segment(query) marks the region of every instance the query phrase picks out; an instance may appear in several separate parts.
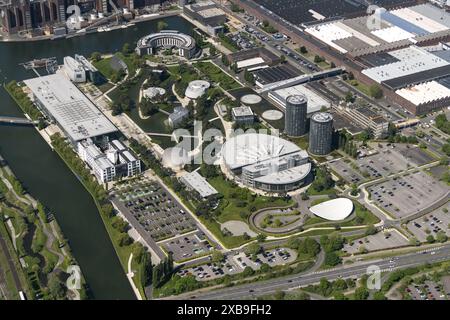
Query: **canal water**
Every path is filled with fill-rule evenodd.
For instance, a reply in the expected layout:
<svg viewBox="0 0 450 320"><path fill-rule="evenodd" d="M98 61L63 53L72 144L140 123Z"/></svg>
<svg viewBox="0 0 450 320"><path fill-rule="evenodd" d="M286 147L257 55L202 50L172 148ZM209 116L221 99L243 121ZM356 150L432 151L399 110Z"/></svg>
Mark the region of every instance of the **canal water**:
<svg viewBox="0 0 450 320"><path fill-rule="evenodd" d="M65 235L69 240L74 255L80 265L89 285L93 299L135 299L134 295L113 248L100 216L90 195L58 156L49 147L34 128L0 125L0 152L28 191L45 204L55 215ZM128 28L76 37L71 39L17 43L0 43L0 81L22 80L36 76L33 72L27 71L18 64L37 58L57 57L59 64L65 55L83 54L87 56L94 51L105 53L119 51L125 42L132 43L147 34L156 31L157 20L140 23ZM22 116L21 111L3 88L0 88L0 116ZM168 23L168 28L188 33L192 33L192 24L179 17L171 17L164 20Z"/></svg>

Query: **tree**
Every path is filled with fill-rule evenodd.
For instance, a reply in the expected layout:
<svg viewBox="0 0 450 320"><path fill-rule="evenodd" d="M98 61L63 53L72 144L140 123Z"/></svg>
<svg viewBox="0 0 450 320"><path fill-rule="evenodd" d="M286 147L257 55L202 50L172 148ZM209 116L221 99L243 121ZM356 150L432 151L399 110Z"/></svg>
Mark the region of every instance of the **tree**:
<svg viewBox="0 0 450 320"><path fill-rule="evenodd" d="M225 257L223 253L221 251L217 250L216 250L212 253L212 257L211 261L214 263L218 263L223 262Z"/></svg>
<svg viewBox="0 0 450 320"><path fill-rule="evenodd" d="M351 91L348 91L345 96L345 102L349 103L353 103L354 101L354 97Z"/></svg>
<svg viewBox="0 0 450 320"><path fill-rule="evenodd" d="M358 287L355 291L354 296L356 301L357 300L367 300L367 299L369 296L369 292L367 288L363 287Z"/></svg>
<svg viewBox="0 0 450 320"><path fill-rule="evenodd" d="M368 235L373 235L377 233L377 228L372 224L370 225L366 228L366 230L365 234Z"/></svg>
<svg viewBox="0 0 450 320"><path fill-rule="evenodd" d="M56 273L53 273L49 275L48 286L48 288L51 294L56 298L64 298L66 291L65 287L61 281Z"/></svg>
<svg viewBox="0 0 450 320"><path fill-rule="evenodd" d="M336 254L337 253L333 251L331 252L327 252L325 255L325 259L324 261L325 265L330 266L330 267L335 266L341 263L341 258Z"/></svg>
<svg viewBox="0 0 450 320"><path fill-rule="evenodd" d="M101 60L101 54L98 52L93 52L91 55L90 59L94 62L97 62Z"/></svg>
<svg viewBox="0 0 450 320"><path fill-rule="evenodd" d="M255 79L253 74L246 69L244 73L244 79L249 83L252 85L255 85Z"/></svg>
<svg viewBox="0 0 450 320"><path fill-rule="evenodd" d="M305 46L301 46L300 49L300 53L305 54L308 52L306 47Z"/></svg>
<svg viewBox="0 0 450 320"><path fill-rule="evenodd" d="M256 255L260 253L262 249L262 247L257 243L254 242L250 244L245 248L245 253L251 255Z"/></svg>
<svg viewBox="0 0 450 320"><path fill-rule="evenodd" d="M431 234L427 236L426 241L431 244L435 242L435 239Z"/></svg>
<svg viewBox="0 0 450 320"><path fill-rule="evenodd" d="M158 20L157 26L157 30L160 31L166 29L168 26L167 22L163 21L165 20L160 20L159 22Z"/></svg>
<svg viewBox="0 0 450 320"><path fill-rule="evenodd" d="M375 84L374 84L370 86L369 89L370 96L376 99L380 99L383 95L382 89L381 89L379 85Z"/></svg>
<svg viewBox="0 0 450 320"><path fill-rule="evenodd" d="M443 243L447 241L448 239L448 238L445 232L443 231L439 231L436 235L436 241Z"/></svg>
<svg viewBox="0 0 450 320"><path fill-rule="evenodd" d="M285 296L285 292L281 290L277 290L274 295L274 300L283 300Z"/></svg>
<svg viewBox="0 0 450 320"><path fill-rule="evenodd" d="M122 53L125 55L129 55L129 54L133 53L133 49L131 47L129 43L125 43L122 48Z"/></svg>

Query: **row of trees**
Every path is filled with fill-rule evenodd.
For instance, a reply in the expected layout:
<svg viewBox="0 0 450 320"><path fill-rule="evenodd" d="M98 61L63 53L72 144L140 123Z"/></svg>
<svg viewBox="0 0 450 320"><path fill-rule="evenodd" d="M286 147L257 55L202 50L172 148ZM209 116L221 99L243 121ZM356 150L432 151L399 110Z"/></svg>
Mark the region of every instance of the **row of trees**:
<svg viewBox="0 0 450 320"><path fill-rule="evenodd" d="M173 259L172 254L169 254L167 258L160 262L160 264L156 265L153 267L152 276L152 283L155 288L159 288L160 287L170 279L172 275L174 266L173 265Z"/></svg>
<svg viewBox="0 0 450 320"><path fill-rule="evenodd" d="M44 127L43 116L40 111L34 104L29 97L22 89L17 83L16 81L11 81L6 85L6 89L16 102L23 111L25 113L29 115L32 120L40 122L40 127Z"/></svg>

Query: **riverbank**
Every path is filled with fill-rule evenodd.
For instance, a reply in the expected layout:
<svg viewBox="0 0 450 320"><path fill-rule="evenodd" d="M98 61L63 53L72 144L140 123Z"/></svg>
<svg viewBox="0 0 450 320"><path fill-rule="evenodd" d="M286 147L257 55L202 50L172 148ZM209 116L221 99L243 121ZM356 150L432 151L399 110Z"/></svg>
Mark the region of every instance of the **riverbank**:
<svg viewBox="0 0 450 320"><path fill-rule="evenodd" d="M102 26L92 30L83 32L78 31L73 33L68 34L61 36L48 35L38 36L30 38L22 38L18 36L5 38L4 36L0 36L0 42L11 42L13 43L34 42L50 40L61 40L70 39L76 37L84 36L90 34L94 34L104 32L108 32L116 30L125 29L134 26L135 24L155 20L170 17L177 16L181 14L183 10L173 10L175 11L161 13L153 15L148 15L138 16L138 18L131 19L127 23L108 27Z"/></svg>
<svg viewBox="0 0 450 320"><path fill-rule="evenodd" d="M10 267L11 271L14 276L16 290L25 293L27 299L67 299L76 300L89 298L85 279L81 273L73 274L73 270L79 268L70 248L53 214L47 211L45 207L25 190L0 154L0 193L3 198L0 202L1 222L4 227L1 231L3 245L9 242L13 245L8 247L9 261L15 261L14 270ZM80 280L74 288L69 288L63 279L71 274ZM11 286L8 292L11 293Z"/></svg>

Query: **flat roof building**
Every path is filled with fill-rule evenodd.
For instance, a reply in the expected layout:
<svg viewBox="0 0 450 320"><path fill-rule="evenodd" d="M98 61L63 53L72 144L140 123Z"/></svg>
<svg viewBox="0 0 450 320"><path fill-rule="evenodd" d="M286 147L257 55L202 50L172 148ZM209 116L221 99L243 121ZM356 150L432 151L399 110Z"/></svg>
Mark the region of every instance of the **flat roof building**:
<svg viewBox="0 0 450 320"><path fill-rule="evenodd" d="M206 198L210 196L218 193L216 189L210 185L204 177L200 175L197 171L193 171L193 172L185 174L180 179L180 181L186 185L190 190L195 190L202 198Z"/></svg>
<svg viewBox="0 0 450 320"><path fill-rule="evenodd" d="M184 5L183 12L188 16L206 26L216 27L223 25L226 21L226 14L222 9L218 8L216 4L212 1L206 0L208 1L202 1L192 4Z"/></svg>
<svg viewBox="0 0 450 320"><path fill-rule="evenodd" d="M239 124L245 124L243 125L252 124L254 121L254 114L251 108L247 106L240 106L242 107L237 107L232 109L232 115L233 121L234 121Z"/></svg>
<svg viewBox="0 0 450 320"><path fill-rule="evenodd" d="M276 105L283 109L287 108L286 107L286 101L289 96L301 95L305 96L308 102L307 107L307 114L311 114L315 112L321 111L324 107L327 109L331 107L331 103L318 94L314 91L308 88L308 86L304 84L300 84L289 87L268 92L269 99L273 101Z"/></svg>
<svg viewBox="0 0 450 320"><path fill-rule="evenodd" d="M50 75L24 80L25 85L31 90L35 101L47 116L56 122L72 142L76 142L90 138L100 137L119 131L109 120L80 90L67 78L60 74L54 74Z"/></svg>
<svg viewBox="0 0 450 320"><path fill-rule="evenodd" d="M364 129L368 129L376 139L381 138L387 135L389 125L389 121L381 115L373 111L367 106L351 106L345 106L337 107L336 110L339 114L349 119L354 122L360 127Z"/></svg>

